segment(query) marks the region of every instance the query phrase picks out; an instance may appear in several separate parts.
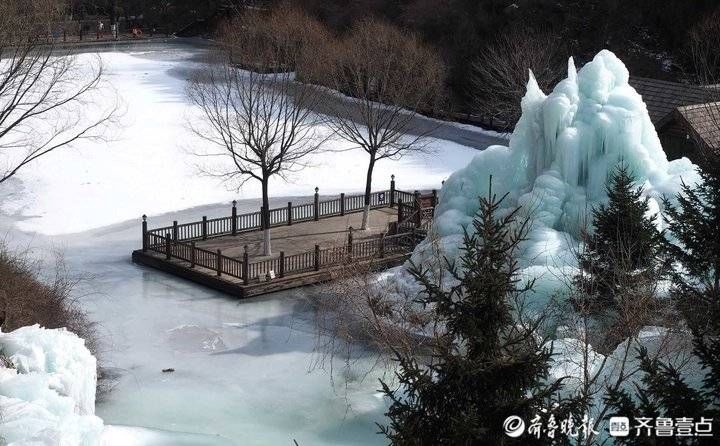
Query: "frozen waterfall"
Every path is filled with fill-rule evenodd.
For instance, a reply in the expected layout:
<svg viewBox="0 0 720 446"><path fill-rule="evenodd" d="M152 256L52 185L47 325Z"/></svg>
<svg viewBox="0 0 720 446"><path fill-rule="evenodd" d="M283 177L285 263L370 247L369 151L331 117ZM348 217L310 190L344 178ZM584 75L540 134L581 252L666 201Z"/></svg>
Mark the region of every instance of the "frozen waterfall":
<svg viewBox="0 0 720 446"><path fill-rule="evenodd" d="M605 183L608 175L621 160L628 165L640 184L644 184L652 208L659 210L662 195L672 196L678 191L682 180L691 183L697 181L695 166L687 159L668 161L641 97L628 83L629 75L627 68L611 51L603 50L578 72L571 57L568 64L567 78L561 81L549 95L542 92L531 73L522 105L522 114L508 146L492 146L477 155L468 166L452 174L443 187L434 222L434 228L446 257L455 257L462 242L463 228L471 229L471 222L479 206L478 197L487 195L490 175L493 179L493 191L499 195L509 193L503 206L511 208L519 205L533 214L534 225L522 259L524 267L572 267L574 263L568 244L575 239L592 207L606 200ZM428 255L429 240L417 247L413 258L416 263Z"/></svg>

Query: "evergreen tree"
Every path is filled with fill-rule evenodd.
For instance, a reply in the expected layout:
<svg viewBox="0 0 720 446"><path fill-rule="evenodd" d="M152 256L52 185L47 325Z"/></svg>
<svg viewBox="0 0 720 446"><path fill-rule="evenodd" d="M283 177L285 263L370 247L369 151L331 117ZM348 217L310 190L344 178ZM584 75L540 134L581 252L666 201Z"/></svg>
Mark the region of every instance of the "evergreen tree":
<svg viewBox="0 0 720 446"><path fill-rule="evenodd" d="M702 181L695 186L683 184L681 193L677 195L677 206L673 206L667 199L664 203L669 230L677 242L668 244L672 258L683 267L673 273L673 295L679 308L694 331L720 335L720 247L720 160L707 159L698 170Z"/></svg>
<svg viewBox="0 0 720 446"><path fill-rule="evenodd" d="M714 424L712 431L715 436L720 416L720 227L720 166L716 160L704 162L700 171L702 182L695 186L683 185L682 191L677 197L678 206L674 206L666 199L664 204L669 222L669 231L677 243L669 243L669 251L677 264L673 276L672 295L679 311L684 317L693 333L694 352L702 367L704 378L700 386L691 386L680 372L672 365L649 357L646 350L640 349L639 356L643 377L632 399L627 390L608 392L607 401L619 414L642 413L649 417L688 417L697 422L702 418L711 419ZM632 445L694 444L717 444L717 437L673 437L664 439L657 437L647 438L634 435L620 442Z"/></svg>
<svg viewBox="0 0 720 446"><path fill-rule="evenodd" d="M617 309L618 304L617 299L629 287L653 281L665 271L664 252L664 234L657 229L652 217L648 216L649 210L648 200L642 197L643 188L634 186L634 178L625 164L621 163L611 175L606 186L608 202L593 209L592 233L583 234L585 246L578 256L582 274L576 279L577 284L591 300L592 312L611 312Z"/></svg>
<svg viewBox="0 0 720 446"><path fill-rule="evenodd" d="M502 202L490 194L488 198L481 199L478 213L473 223L474 234L465 233L463 250L459 266L454 262L448 262L449 268L458 284L448 290L438 287L425 269L413 266L410 272L423 288L419 301L434 308L443 330L437 338L433 353L420 364L418 359L398 354L399 368L397 375L403 391L394 391L383 381L383 391L393 401L387 413L391 424L380 428L393 445L474 445L529 444L535 439L527 434L515 440L504 434L503 423L509 415L520 416L526 422L544 409L553 409L548 400L560 386L559 381L545 384L551 352L537 338L537 327L522 327L514 316L512 301L533 285L519 283L516 256L519 245L527 233L528 221L518 217L518 209L502 218L497 215ZM558 405L555 412L556 419L563 419L569 405Z"/></svg>

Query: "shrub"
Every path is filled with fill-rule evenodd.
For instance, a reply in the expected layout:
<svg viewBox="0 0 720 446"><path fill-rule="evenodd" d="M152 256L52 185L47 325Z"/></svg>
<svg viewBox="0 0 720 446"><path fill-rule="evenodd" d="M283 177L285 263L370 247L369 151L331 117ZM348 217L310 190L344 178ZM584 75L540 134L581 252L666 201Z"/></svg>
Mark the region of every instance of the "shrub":
<svg viewBox="0 0 720 446"><path fill-rule="evenodd" d="M86 340L87 346L93 354L97 353L95 326L81 308L73 291L79 280L69 276L64 266L62 258L58 258L51 277L44 277L42 273L44 266L43 262L33 258L29 252L11 250L4 244L0 243L0 321L3 331L11 331L23 326L36 324L52 329L64 327Z"/></svg>

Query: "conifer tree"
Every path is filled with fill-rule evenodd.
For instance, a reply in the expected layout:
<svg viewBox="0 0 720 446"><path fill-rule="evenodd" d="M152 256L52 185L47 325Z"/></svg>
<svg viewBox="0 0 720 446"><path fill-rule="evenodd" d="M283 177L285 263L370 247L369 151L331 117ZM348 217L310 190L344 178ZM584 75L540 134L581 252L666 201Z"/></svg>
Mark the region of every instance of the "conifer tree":
<svg viewBox="0 0 720 446"><path fill-rule="evenodd" d="M639 356L643 377L633 397L625 390L608 392L606 400L619 414L643 413L648 417L683 417L692 418L694 422L702 422L702 418L711 423L714 436L682 438L677 436L664 439L656 437L646 438L633 435L620 442L628 445L717 444L717 429L720 418L720 174L720 166L717 161L706 160L700 171L702 182L694 186L684 184L681 193L677 195L677 207L665 199L664 205L668 219L669 231L675 241L669 244L669 251L676 264L673 274L673 285L671 292L678 309L687 322L693 334L693 350L700 363L704 376L700 386L691 386L678 368L656 359L650 359L646 349L640 349Z"/></svg>
<svg viewBox="0 0 720 446"><path fill-rule="evenodd" d="M673 272L673 295L679 308L694 331L720 335L720 266L720 161L709 159L702 163L699 172L702 181L696 185L683 184L681 193L676 196L678 206L674 206L666 199L664 203L669 230L676 242L669 244L669 250L674 260L683 266Z"/></svg>
<svg viewBox="0 0 720 446"><path fill-rule="evenodd" d="M642 197L643 188L634 186L635 181L627 166L622 162L611 175L606 186L608 202L593 209L592 233L582 235L585 243L584 250L578 254L582 275L576 279L577 284L591 299L595 312L613 311L617 306L616 297L623 294L624 288L649 281L653 281L665 272L664 251L664 235L658 230L649 213L648 199Z"/></svg>
<svg viewBox="0 0 720 446"><path fill-rule="evenodd" d="M473 222L474 233L465 233L463 251L458 264L448 261L449 269L459 284L447 290L439 287L424 268L413 266L410 271L423 289L418 301L434 308L443 330L436 338L435 348L428 358L422 359L397 354L399 369L397 376L402 388L396 392L383 382L383 392L393 401L387 413L391 424L380 428L393 445L474 445L531 444L535 439L526 435L514 440L503 432L503 423L508 416L515 415L527 421L544 409L553 409L548 401L560 386L560 381L545 383L551 353L538 338L537 321L529 326L518 323L518 316L513 305L514 299L533 286L519 282L516 256L519 245L527 233L529 220L518 217L518 209L500 218L498 211L504 198L498 199L490 193L488 197L480 199L480 208ZM558 405L555 414L559 417L568 406Z"/></svg>

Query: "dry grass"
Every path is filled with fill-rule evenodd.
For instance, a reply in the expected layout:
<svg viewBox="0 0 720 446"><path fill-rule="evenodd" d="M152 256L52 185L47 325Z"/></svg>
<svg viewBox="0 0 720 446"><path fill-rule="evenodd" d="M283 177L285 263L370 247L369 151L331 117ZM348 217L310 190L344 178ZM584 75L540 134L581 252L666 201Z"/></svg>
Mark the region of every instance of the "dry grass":
<svg viewBox="0 0 720 446"><path fill-rule="evenodd" d="M28 251L12 251L4 243L0 243L0 321L3 331L8 332L24 326L36 324L52 329L64 327L86 340L86 345L93 354L97 353L97 342L95 324L89 320L86 314L81 308L73 292L80 279L71 277L64 265L62 256L58 255L53 268L49 268L40 260L35 259ZM43 274L50 269L51 274Z"/></svg>

